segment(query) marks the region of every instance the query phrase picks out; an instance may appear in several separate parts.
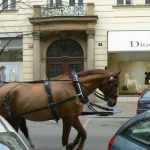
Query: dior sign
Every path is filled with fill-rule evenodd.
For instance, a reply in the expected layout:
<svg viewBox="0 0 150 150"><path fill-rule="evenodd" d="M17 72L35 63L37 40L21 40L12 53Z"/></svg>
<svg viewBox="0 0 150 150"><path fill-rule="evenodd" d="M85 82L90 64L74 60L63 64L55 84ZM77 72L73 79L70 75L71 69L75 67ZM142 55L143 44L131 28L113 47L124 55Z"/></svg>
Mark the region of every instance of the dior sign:
<svg viewBox="0 0 150 150"><path fill-rule="evenodd" d="M142 47L140 48L145 47L150 47L150 42L148 43L149 42L145 43L144 43L140 41L130 41L131 47Z"/></svg>
<svg viewBox="0 0 150 150"><path fill-rule="evenodd" d="M108 52L131 51L150 51L150 31L108 31Z"/></svg>

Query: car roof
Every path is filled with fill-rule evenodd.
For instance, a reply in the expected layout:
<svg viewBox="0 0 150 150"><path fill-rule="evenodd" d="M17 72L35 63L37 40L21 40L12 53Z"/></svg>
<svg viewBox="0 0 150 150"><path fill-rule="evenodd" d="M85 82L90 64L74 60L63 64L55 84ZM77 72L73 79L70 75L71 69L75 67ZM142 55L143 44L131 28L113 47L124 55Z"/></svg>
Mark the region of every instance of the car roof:
<svg viewBox="0 0 150 150"><path fill-rule="evenodd" d="M150 119L150 110L147 111L133 117L126 122L121 126L117 132L117 134L119 134L130 126L138 121L146 119Z"/></svg>

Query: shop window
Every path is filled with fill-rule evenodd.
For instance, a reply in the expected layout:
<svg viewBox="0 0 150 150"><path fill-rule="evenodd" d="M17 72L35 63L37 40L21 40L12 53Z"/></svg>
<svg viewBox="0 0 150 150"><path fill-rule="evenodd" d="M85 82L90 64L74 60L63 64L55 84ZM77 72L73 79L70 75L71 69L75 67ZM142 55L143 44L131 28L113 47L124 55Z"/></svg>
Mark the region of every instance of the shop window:
<svg viewBox="0 0 150 150"><path fill-rule="evenodd" d="M145 0L145 4L150 4L150 0Z"/></svg>
<svg viewBox="0 0 150 150"><path fill-rule="evenodd" d="M1 6L2 4L2 9L6 10L10 9L8 10L15 9L16 9L16 0L3 0Z"/></svg>
<svg viewBox="0 0 150 150"><path fill-rule="evenodd" d="M0 57L0 62L19 62L23 61L23 51L18 49L19 50L7 50L3 51L3 52Z"/></svg>
<svg viewBox="0 0 150 150"><path fill-rule="evenodd" d="M21 37L9 37L11 38L5 37L1 37L0 40L0 62L14 62L23 61L23 53L22 49L23 45L23 38ZM16 34L14 33L6 33L11 36L12 34Z"/></svg>
<svg viewBox="0 0 150 150"><path fill-rule="evenodd" d="M132 0L117 0L117 5L131 5L132 4Z"/></svg>

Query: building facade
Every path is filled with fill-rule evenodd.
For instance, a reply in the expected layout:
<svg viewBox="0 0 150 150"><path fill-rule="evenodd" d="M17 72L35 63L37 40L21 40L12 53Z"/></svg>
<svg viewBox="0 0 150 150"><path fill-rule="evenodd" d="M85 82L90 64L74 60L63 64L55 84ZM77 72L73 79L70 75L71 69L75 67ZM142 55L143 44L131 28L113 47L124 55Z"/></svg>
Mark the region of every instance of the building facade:
<svg viewBox="0 0 150 150"><path fill-rule="evenodd" d="M19 80L34 80L43 79L44 76L52 77L65 72L68 70L74 70L78 71L95 68L99 68L103 69L107 67L112 70L117 71L121 70L120 79L120 91L123 93L139 93L143 88L149 84L150 61L150 39L149 41L150 33L150 1L148 0L67 0L63 1L59 0L38 0L30 1L26 0L19 2L6 0L5 3L1 0L0 23L0 48L2 49L8 39L17 39L11 44L17 46L13 49L9 43L10 48L6 47L4 52L11 51L16 54L15 51L19 51L17 62L11 59L4 59L0 58L0 64L5 64L9 67L7 64L18 64L11 69L21 70Z"/></svg>

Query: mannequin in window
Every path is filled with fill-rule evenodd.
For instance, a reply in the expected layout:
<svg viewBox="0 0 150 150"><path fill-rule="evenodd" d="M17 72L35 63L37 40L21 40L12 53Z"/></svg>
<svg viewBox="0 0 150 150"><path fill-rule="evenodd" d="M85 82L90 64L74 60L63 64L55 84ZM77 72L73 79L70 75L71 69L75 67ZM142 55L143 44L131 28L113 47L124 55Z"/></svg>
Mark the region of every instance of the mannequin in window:
<svg viewBox="0 0 150 150"><path fill-rule="evenodd" d="M0 68L0 82L5 82L6 80L6 72L5 74L6 67L2 65Z"/></svg>
<svg viewBox="0 0 150 150"><path fill-rule="evenodd" d="M127 87L128 88L133 85L134 85L137 93L141 90L141 86L140 85L136 79L130 79L130 77L128 73L126 73L125 76L125 84Z"/></svg>
<svg viewBox="0 0 150 150"><path fill-rule="evenodd" d="M149 84L150 74L149 70L150 70L148 66L147 69L145 72L145 84Z"/></svg>
<svg viewBox="0 0 150 150"><path fill-rule="evenodd" d="M10 82L12 82L16 81L16 71L14 70L10 70L9 78Z"/></svg>

